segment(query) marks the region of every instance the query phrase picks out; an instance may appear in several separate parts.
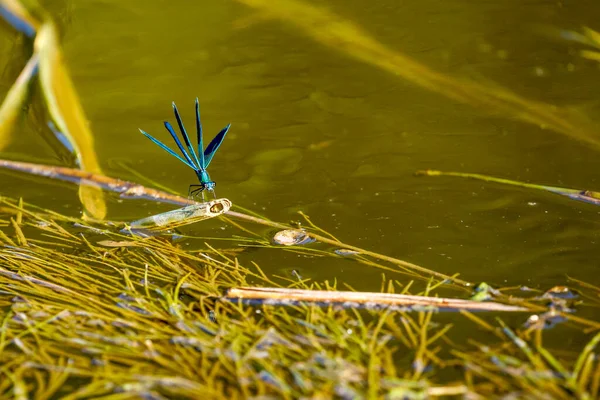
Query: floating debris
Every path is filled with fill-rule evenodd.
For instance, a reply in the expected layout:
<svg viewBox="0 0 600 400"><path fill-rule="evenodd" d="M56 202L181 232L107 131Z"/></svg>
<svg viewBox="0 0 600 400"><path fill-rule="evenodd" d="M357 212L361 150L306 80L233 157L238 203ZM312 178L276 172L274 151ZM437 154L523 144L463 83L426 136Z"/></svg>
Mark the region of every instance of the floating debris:
<svg viewBox="0 0 600 400"><path fill-rule="evenodd" d="M314 242L315 240L310 237L304 230L298 229L290 229L284 230L278 232L274 235L273 240L276 244L287 246L298 245L302 245Z"/></svg>
<svg viewBox="0 0 600 400"><path fill-rule="evenodd" d="M230 200L224 198L215 200L208 202L195 204L145 218L130 223L128 228L132 230L142 229L149 229L157 231L163 231L190 224L216 217L226 212L231 208L232 204Z"/></svg>
<svg viewBox="0 0 600 400"><path fill-rule="evenodd" d="M524 325L526 328L538 330L546 329L550 329L560 323L567 321L567 318L565 318L561 311L551 307L550 311L546 312L542 314L535 314L530 316Z"/></svg>
<svg viewBox="0 0 600 400"><path fill-rule="evenodd" d="M490 302L483 303L476 301L460 299L371 292L358 292L327 290L310 290L270 287L239 287L228 289L223 299L234 300L242 300L255 303L260 302L271 305L293 305L301 302L323 305L339 304L343 307L353 308L362 306L368 309L398 309L403 306L404 311L409 309L414 311L433 310L459 310L482 311L513 312L522 312L529 309L521 306Z"/></svg>
<svg viewBox="0 0 600 400"><path fill-rule="evenodd" d="M564 300L574 299L579 297L577 293L566 286L555 286L544 293L543 298L560 299L566 299Z"/></svg>
<svg viewBox="0 0 600 400"><path fill-rule="evenodd" d="M486 301L491 299L495 296L499 294L499 290L495 289L485 282L481 282L474 287L475 294L469 300L478 301Z"/></svg>

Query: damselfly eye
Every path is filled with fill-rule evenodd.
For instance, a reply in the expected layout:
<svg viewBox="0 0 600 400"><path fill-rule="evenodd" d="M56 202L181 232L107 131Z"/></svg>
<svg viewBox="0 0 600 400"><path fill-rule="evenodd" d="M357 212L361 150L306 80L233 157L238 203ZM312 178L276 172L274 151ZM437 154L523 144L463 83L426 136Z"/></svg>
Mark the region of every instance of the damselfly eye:
<svg viewBox="0 0 600 400"><path fill-rule="evenodd" d="M213 204L210 208L210 211L213 213L219 213L223 211L224 209L224 208L223 204L219 203L215 203L217 204Z"/></svg>

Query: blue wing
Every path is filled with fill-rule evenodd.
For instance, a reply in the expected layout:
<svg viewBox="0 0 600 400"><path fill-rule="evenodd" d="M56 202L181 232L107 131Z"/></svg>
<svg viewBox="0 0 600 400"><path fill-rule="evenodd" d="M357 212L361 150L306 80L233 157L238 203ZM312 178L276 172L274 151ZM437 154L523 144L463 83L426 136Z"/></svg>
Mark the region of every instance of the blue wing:
<svg viewBox="0 0 600 400"><path fill-rule="evenodd" d="M193 158L195 160L195 165L197 165L199 169L203 168L193 147L192 146L188 136L177 108L174 102L172 102L172 105L177 122L180 129L181 134L187 147ZM194 162L190 161L189 154L185 157L194 165ZM185 156L185 151L184 154Z"/></svg>
<svg viewBox="0 0 600 400"><path fill-rule="evenodd" d="M204 168L206 169L209 165L214 155L223 141L225 136L230 128L231 124L229 124L221 130L209 144L204 152L205 164Z"/></svg>
<svg viewBox="0 0 600 400"><path fill-rule="evenodd" d="M195 101L196 119L197 139L198 145L198 149L197 151L200 158L200 162L199 164L202 168L206 169L207 165L205 162L202 127L200 116L198 97Z"/></svg>
<svg viewBox="0 0 600 400"><path fill-rule="evenodd" d="M173 156L182 162L189 167L195 170L197 170L197 168L191 164L189 163L167 146L144 131L140 129L139 129L141 133L149 139L154 143Z"/></svg>
<svg viewBox="0 0 600 400"><path fill-rule="evenodd" d="M170 123L167 121L165 121L164 124L165 127L169 132L176 143L180 151L183 155L189 164L193 166L197 171L199 169L198 168L187 152L185 150L182 144Z"/></svg>

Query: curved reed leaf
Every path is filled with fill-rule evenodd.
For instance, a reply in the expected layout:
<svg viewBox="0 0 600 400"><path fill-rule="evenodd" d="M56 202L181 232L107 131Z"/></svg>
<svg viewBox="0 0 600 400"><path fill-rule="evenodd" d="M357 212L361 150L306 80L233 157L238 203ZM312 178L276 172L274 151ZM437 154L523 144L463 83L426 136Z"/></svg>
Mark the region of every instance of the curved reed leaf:
<svg viewBox="0 0 600 400"><path fill-rule="evenodd" d="M28 92L28 88L32 78L37 72L38 62L38 58L35 54L28 62L7 94L0 107L0 150L3 150L10 142L11 129L16 119L21 111ZM32 16L30 12L18 1L14 0L0 0L0 16L16 29L29 37L33 37L38 29L41 25L41 21Z"/></svg>
<svg viewBox="0 0 600 400"><path fill-rule="evenodd" d="M559 187L544 185L528 183L485 175L472 173L449 172L434 170L419 170L414 174L418 176L451 176L503 184L517 186L531 189L542 190L568 197L574 200L580 201L596 205L600 205L600 192L581 189L575 189Z"/></svg>
<svg viewBox="0 0 600 400"><path fill-rule="evenodd" d="M11 133L16 119L22 111L22 106L26 99L29 85L32 79L37 72L39 61L38 56L34 54L30 59L11 88L10 89L0 107L0 150L4 150L10 142Z"/></svg>
<svg viewBox="0 0 600 400"><path fill-rule="evenodd" d="M80 168L85 171L93 173L102 173L94 148L92 134L90 130L81 105L65 66L58 42L56 28L52 22L46 22L39 30L35 40L34 47L39 56L40 82L49 113L59 131L69 140L76 152ZM88 186L80 186L79 197L87 213L94 218L103 219L106 215L106 206L104 196L100 187Z"/></svg>

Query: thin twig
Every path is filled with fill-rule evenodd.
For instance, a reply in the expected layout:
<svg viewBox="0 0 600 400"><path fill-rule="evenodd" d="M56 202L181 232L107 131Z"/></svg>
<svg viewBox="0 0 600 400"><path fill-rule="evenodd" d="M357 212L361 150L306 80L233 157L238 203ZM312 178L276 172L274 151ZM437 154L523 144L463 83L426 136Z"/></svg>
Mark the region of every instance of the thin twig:
<svg viewBox="0 0 600 400"><path fill-rule="evenodd" d="M443 298L422 296L367 292L309 290L281 288L261 288L242 287L229 289L224 298L230 300L241 299L261 300L271 305L276 304L289 304L297 302L312 303L341 303L347 305L359 304L370 308L387 307L421 307L428 306L441 309L490 311L519 312L529 311L528 308L492 302L480 302L461 299Z"/></svg>

